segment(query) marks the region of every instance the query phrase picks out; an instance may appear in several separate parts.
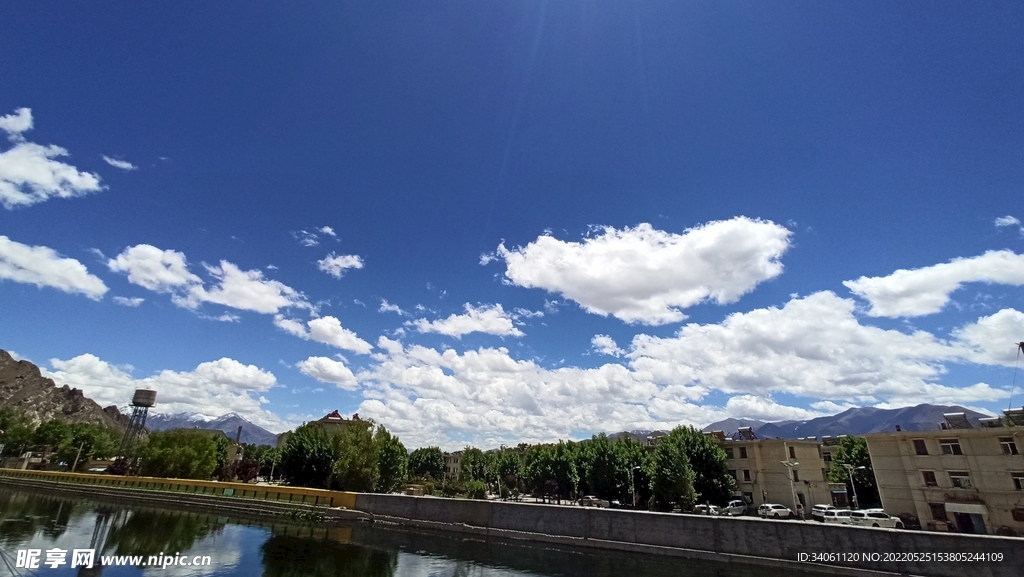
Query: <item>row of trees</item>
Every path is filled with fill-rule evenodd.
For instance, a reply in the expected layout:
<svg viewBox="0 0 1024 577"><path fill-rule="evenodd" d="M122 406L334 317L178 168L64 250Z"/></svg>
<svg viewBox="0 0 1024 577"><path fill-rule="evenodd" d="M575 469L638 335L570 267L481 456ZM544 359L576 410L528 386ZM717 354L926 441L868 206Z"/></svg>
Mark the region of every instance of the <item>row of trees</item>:
<svg viewBox="0 0 1024 577"><path fill-rule="evenodd" d="M404 486L408 476L409 454L399 438L390 434L387 429L368 420L329 433L318 423L307 423L297 428L289 437L284 446L280 447L279 465L282 478L292 485L362 492L392 492Z"/></svg>
<svg viewBox="0 0 1024 577"><path fill-rule="evenodd" d="M36 426L25 416L5 407L0 409L0 443L3 447L0 457L17 456L30 450L48 447L52 461L82 470L90 459L104 459L114 456L119 447L120 435L117 431L100 425L84 423L67 423L59 419L52 419Z"/></svg>

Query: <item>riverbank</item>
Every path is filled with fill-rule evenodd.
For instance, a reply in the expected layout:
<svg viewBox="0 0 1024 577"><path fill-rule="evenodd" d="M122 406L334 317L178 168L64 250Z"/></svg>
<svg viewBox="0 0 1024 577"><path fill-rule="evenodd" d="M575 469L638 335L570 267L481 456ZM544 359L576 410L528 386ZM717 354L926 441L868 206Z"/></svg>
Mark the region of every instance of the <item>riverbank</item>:
<svg viewBox="0 0 1024 577"><path fill-rule="evenodd" d="M522 541L714 561L720 563L752 564L784 570L824 571L842 576L915 575L926 577L961 577L967 571L974 577L1014 577L1024 574L1024 539L981 535L948 534L742 518L716 517L533 504L392 495L342 493L310 489L164 479L120 478L58 473L0 470L0 484L42 487L90 498L129 499L142 503L163 503L276 516L325 513L320 522L364 520L385 524L474 535L478 537ZM352 503L350 508L316 506L333 499Z"/></svg>

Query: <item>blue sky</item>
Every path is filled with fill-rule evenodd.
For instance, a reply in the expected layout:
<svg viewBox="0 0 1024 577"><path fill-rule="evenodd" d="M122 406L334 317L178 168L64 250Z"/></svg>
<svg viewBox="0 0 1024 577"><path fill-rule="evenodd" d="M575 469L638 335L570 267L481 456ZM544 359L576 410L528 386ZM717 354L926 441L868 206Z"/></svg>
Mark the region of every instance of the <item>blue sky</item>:
<svg viewBox="0 0 1024 577"><path fill-rule="evenodd" d="M0 345L104 403L125 404L135 386L156 387L161 410L216 415L234 411L277 431L336 409L378 419L412 446L551 440L613 430L707 423L726 417L804 418L859 405L896 406L937 401L996 411L1009 404L1016 343L1024 338L1024 232L1020 196L1024 183L1024 8L1014 2L915 4L779 2L523 2L288 4L273 3L48 5L13 3L0 8L6 31L0 38L0 216Z"/></svg>

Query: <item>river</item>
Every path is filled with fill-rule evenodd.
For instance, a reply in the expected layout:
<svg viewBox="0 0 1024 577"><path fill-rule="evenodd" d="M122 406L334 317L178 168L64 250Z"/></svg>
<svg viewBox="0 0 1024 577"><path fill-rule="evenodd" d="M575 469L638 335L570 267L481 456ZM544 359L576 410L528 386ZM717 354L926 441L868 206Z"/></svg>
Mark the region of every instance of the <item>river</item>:
<svg viewBox="0 0 1024 577"><path fill-rule="evenodd" d="M336 577L513 577L517 576L566 577L754 577L771 573L769 568L609 551L480 538L365 523L327 527L301 523L279 523L192 512L69 499L27 492L0 489L0 575L73 576L191 576ZM92 569L84 566L81 556L77 567L71 567L75 549L95 551ZM18 567L31 564L31 551L37 551L38 568ZM46 564L48 553L65 563L54 566ZM822 574L786 572L799 577L818 577ZM150 557L159 558L160 566L153 566Z"/></svg>

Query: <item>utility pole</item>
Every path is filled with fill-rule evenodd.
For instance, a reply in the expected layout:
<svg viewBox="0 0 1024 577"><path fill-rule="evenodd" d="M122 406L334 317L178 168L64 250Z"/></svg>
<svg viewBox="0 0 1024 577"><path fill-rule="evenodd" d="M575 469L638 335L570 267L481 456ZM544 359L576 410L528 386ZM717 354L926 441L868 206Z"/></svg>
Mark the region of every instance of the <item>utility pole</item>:
<svg viewBox="0 0 1024 577"><path fill-rule="evenodd" d="M856 469L860 470L867 468L865 466L855 467L852 465L844 462L843 466L847 469L851 487L853 491L853 501L854 509L859 509L859 505L855 486L852 473Z"/></svg>
<svg viewBox="0 0 1024 577"><path fill-rule="evenodd" d="M71 469L70 472L74 472L77 466L77 462L78 462L84 447L84 440L81 444Z"/></svg>

